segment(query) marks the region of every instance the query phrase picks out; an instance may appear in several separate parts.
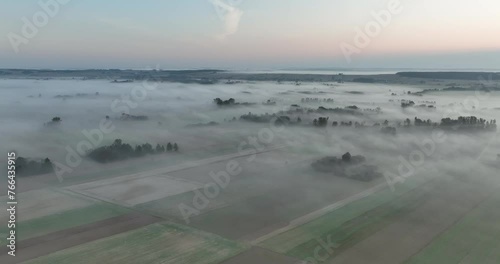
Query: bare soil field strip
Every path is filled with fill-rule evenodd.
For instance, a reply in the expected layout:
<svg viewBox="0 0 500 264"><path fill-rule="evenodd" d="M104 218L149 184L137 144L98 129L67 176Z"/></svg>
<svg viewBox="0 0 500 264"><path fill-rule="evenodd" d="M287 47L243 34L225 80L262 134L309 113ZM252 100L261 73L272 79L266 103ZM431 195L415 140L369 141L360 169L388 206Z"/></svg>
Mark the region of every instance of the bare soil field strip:
<svg viewBox="0 0 500 264"><path fill-rule="evenodd" d="M67 210L62 212L26 221L17 222L17 241L27 240L28 239L41 236L55 232L80 226L123 215L131 213L131 210L108 203L99 202L86 207ZM3 226L0 226L0 234L2 237L6 237L9 230L8 229L7 225ZM6 240L0 240L0 246L5 246L8 241Z"/></svg>
<svg viewBox="0 0 500 264"><path fill-rule="evenodd" d="M215 264L230 258L248 249L246 245L240 244L209 233L166 222L155 223L132 230L62 250L29 261L26 263L49 264L62 264L71 263L76 264L99 263L113 264L142 263L183 264Z"/></svg>
<svg viewBox="0 0 500 264"><path fill-rule="evenodd" d="M17 257L8 256L7 252L7 248L3 247L0 252L0 263L19 263L55 252L61 250L85 243L116 234L131 230L157 222L162 219L150 216L133 213L126 215L115 217L90 224L72 228L33 238L18 242Z"/></svg>

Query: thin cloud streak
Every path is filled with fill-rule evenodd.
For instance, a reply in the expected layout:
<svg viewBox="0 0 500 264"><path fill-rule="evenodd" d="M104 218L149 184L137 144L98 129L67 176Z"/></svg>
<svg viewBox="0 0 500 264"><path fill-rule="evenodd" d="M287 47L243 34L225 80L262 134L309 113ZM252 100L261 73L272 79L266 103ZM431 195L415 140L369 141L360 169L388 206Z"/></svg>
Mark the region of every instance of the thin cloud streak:
<svg viewBox="0 0 500 264"><path fill-rule="evenodd" d="M221 19L224 23L224 32L216 36L216 39L221 40L225 40L229 36L235 34L238 30L241 19L243 15L243 11L231 5L227 4L220 0L212 0L210 1L214 6L217 13Z"/></svg>

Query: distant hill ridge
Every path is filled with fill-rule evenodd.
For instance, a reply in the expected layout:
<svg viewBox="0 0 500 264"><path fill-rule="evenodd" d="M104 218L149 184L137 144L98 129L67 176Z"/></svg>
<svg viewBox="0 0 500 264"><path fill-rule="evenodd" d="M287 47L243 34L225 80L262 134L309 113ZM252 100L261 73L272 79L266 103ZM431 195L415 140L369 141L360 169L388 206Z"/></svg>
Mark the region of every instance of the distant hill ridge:
<svg viewBox="0 0 500 264"><path fill-rule="evenodd" d="M500 73L494 72L454 72L450 71L448 72L398 72L397 74L398 76L416 78L440 79L468 80L500 80Z"/></svg>

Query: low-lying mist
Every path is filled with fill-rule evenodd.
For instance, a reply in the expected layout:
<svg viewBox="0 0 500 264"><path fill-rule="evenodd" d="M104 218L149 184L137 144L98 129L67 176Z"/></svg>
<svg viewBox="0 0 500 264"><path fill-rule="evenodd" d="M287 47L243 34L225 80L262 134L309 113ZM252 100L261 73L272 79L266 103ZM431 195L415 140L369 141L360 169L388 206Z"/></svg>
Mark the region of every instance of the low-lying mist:
<svg viewBox="0 0 500 264"><path fill-rule="evenodd" d="M495 132L436 131L437 129L398 128L395 135L382 133L377 125L387 120L390 126L399 126L407 118L413 121L415 117L436 122L446 117L473 116L490 120L500 118L500 111L494 108L499 96L493 92L478 99L473 92L450 92L434 93L417 96L410 94L422 90L416 86L342 83L344 84L250 82L246 81L228 84L223 83L211 85L152 82L113 83L107 80L0 80L0 89L3 95L0 102L2 152L16 150L19 156L34 158L49 158L64 164L69 148L76 149L79 142L87 140L86 134L100 128L100 123L105 122L114 129L109 133L104 133L99 145L108 145L118 138L133 145L147 143L154 145L178 141L182 155L199 153L207 156L242 151L239 145L249 137L258 135L259 131L273 126L272 122L252 122L240 120L240 115L288 115L292 121L300 119L300 124L285 125L273 134L272 142L265 146L284 145L290 146L299 153L307 153L313 156L339 156L346 152L362 155L385 171L397 172L402 157L411 163L420 163L419 158L423 158L422 167L431 166L439 171L464 171L471 167L476 171L489 169L479 164L495 162L500 146ZM296 109L343 108L357 106L356 114L334 112L300 111ZM363 126L335 127L331 125L333 121L359 123ZM214 104L215 97L225 101L232 97L237 104L226 106ZM319 117L328 117L328 124L324 127L315 127L312 122ZM415 107L401 107L402 100L415 101ZM53 125L51 119L58 116L62 121ZM83 163L102 167L84 158ZM415 150L425 153L423 157L414 154ZM436 142L436 133L441 134Z"/></svg>

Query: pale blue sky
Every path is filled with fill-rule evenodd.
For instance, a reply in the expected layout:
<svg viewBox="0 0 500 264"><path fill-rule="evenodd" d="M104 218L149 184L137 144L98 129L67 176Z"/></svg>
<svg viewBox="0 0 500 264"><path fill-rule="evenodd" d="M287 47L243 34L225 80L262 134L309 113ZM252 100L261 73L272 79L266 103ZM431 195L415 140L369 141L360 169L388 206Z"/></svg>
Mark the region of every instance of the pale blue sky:
<svg viewBox="0 0 500 264"><path fill-rule="evenodd" d="M1 0L0 8L0 68L140 68L157 65L163 68L244 68L358 67L479 68L500 68L500 2L496 0L421 0L417 1L401 0L402 12L393 15L390 23L373 38L368 46L359 50L359 54L354 54L350 63L346 61L339 46L343 43L353 44L357 28L364 28L366 24L375 20L370 13L386 10L390 0L162 0L73 0L63 6L38 32L33 38L26 38L27 43L19 44L17 54L11 44L12 33L22 37L23 17L33 21L33 15L44 10L38 3L57 0Z"/></svg>

